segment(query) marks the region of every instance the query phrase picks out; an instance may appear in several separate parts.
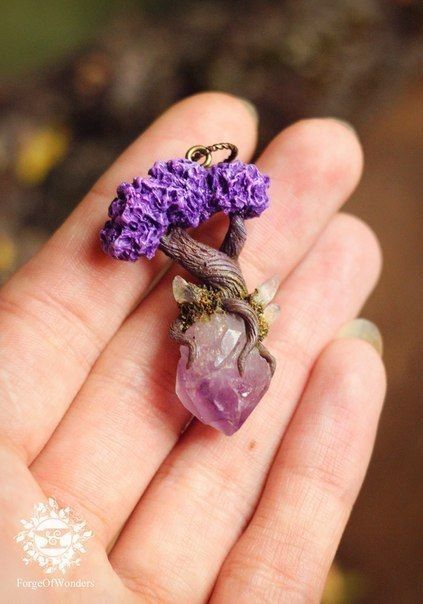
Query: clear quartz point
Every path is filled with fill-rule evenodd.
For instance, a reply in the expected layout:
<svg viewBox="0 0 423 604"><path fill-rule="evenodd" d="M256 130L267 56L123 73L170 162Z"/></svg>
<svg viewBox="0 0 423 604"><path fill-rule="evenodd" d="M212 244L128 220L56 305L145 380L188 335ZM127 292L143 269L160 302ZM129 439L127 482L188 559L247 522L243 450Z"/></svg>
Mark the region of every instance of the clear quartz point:
<svg viewBox="0 0 423 604"><path fill-rule="evenodd" d="M276 321L280 314L281 310L279 304L275 303L270 303L264 310L263 315L269 326L273 324Z"/></svg>
<svg viewBox="0 0 423 604"><path fill-rule="evenodd" d="M264 307L268 305L273 299L280 286L280 280L279 275L274 275L258 287L253 297L255 301L259 303Z"/></svg>
<svg viewBox="0 0 423 604"><path fill-rule="evenodd" d="M196 286L188 282L180 276L178 274L173 280L172 286L173 294L175 301L179 304L187 303L191 303L195 302L195 292Z"/></svg>

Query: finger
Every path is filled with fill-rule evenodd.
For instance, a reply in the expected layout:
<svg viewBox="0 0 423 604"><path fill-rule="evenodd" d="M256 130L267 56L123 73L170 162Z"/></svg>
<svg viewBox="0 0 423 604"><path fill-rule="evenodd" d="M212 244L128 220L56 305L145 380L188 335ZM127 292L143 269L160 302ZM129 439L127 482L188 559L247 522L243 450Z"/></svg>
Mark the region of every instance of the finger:
<svg viewBox="0 0 423 604"><path fill-rule="evenodd" d="M189 415L176 399L174 391L176 360L179 348L168 340L167 327L175 317L176 309L171 297L171 284L169 275L151 294L128 320L107 348L54 436L33 467L39 479L49 483L49 489L57 489L78 500L99 518L105 539L110 540L131 512L143 490L175 442ZM290 258L284 258L283 276L292 269L304 253L300 224L288 224L301 216L302 221L307 222L303 215L309 208L316 235L323 225L317 222L316 208L328 204L326 212L319 209L321 216L328 214L348 196L358 177L360 158L359 144L353 134L343 126L329 120L313 120L286 130L287 144L282 134L271 151L287 159L279 161L270 175L275 183L270 211L276 224L279 207L284 213L288 207L283 200L288 178L284 165L292 166L299 151L305 173L294 172L293 179L300 178L304 182L289 185L297 192L299 205L304 206L303 211L286 213L286 229L293 232L291 248L284 251ZM272 252L271 272L276 272L280 258L282 239L276 231L271 238L265 225L266 244ZM268 268L252 262L244 262L245 273L259 281L269 276ZM322 164L316 162L316 136L328 148L333 148L333 157L322 153ZM250 234L260 252L263 243L263 235L260 229L261 217ZM334 175L335 164L339 170L339 179L344 182L344 189L339 183L335 199L326 182L337 180ZM307 176L312 169L318 173L320 178ZM346 176L347 166L352 166L353 175ZM299 147L293 144L298 131ZM280 181L284 184L280 190L276 184ZM315 189L314 197L307 184ZM88 467L85 459L93 460ZM271 168L269 157L265 163ZM307 234L313 230L307 226Z"/></svg>
<svg viewBox="0 0 423 604"><path fill-rule="evenodd" d="M13 538L25 528L20 521L24 519L31 520L34 505L45 500L44 494L32 476L20 452L4 439L0 439L0 472L2 479L2 487L0 491L0 516L1 520L0 541L0 551L8 554L2 556L2 562L0 566L0 580L2 588L1 593L5 601L16 601L16 582L18 577L24 575L25 569L22 559L24 555L21 542L15 542ZM33 578L40 573L29 569ZM19 568L19 575L15 570Z"/></svg>
<svg viewBox="0 0 423 604"><path fill-rule="evenodd" d="M141 261L135 265L110 261L99 248L98 232L107 215L107 207L119 182L139 174L145 174L155 160L182 156L193 142L214 142L228 137L238 145L245 160L250 156L255 143L256 125L244 102L229 95L212 93L194 96L174 106L153 124L117 161L100 180L66 222L39 253L13 277L0 293L0 401L0 424L5 434L17 444L25 448L30 459L45 443L85 379L99 353L151 282L164 262L163 257L151 263Z"/></svg>
<svg viewBox="0 0 423 604"><path fill-rule="evenodd" d="M35 586L43 577L48 578L49 574L44 575L54 565L54 556L49 558L43 548L44 544L40 541L51 532L51 521L58 523L52 515L55 511L46 495L35 481L20 451L8 442L2 439L0 443L0 474L2 478L2 487L0 491L0 515L1 519L0 548L2 554L0 569L0 578L2 602L45 602L45 598L22 598L22 589L29 586L30 580ZM93 583L90 593L95 601L104 601L104 592L114 593L114 601L131 602L131 595L110 565L103 546L93 534L87 543L83 558L83 575ZM73 533L74 545L83 545L78 538L79 533L74 532L76 522L83 520L74 518L71 511L69 523L66 515L61 516L61 528L66 527L67 531ZM52 601L63 601L63 587L51 585L49 589ZM57 552L56 562L63 562L69 552L69 548L63 557ZM58 502L60 509L67 508L67 502ZM72 570L68 568L66 577L72 580ZM40 504L44 504L44 509L40 510ZM57 599L53 595L57 589ZM85 530L91 530L88 525ZM79 573L75 578L80 579Z"/></svg>
<svg viewBox="0 0 423 604"><path fill-rule="evenodd" d="M126 526L112 553L111 561L131 585L154 585L159 593L165 584L177 601L202 601L207 598L217 576L221 564L254 510L267 473L286 426L304 387L308 374L317 354L343 323L356 314L375 282L379 271L380 257L374 237L362 223L348 216L337 216L329 225L319 241L282 287L279 296L283 310L280 323L273 326L271 350L277 357L278 367L269 392L240 431L229 438L199 423L193 424L183 436L159 470ZM137 547L143 542L142 553Z"/></svg>
<svg viewBox="0 0 423 604"><path fill-rule="evenodd" d="M346 200L356 186L361 176L363 162L362 151L355 133L344 122L329 118L325 119L309 119L298 122L281 132L267 147L256 163L262 172L270 176L270 193L271 203L269 209L260 216L260 220L252 220L247 223L248 237L240 259L244 274L251 289L255 288L264 277L278 273L282 278L287 275L315 241L332 216ZM221 215L217 215L214 220L220 228L212 228L202 236L203 240L209 241L214 245L220 244L223 228Z"/></svg>
<svg viewBox="0 0 423 604"><path fill-rule="evenodd" d="M216 603L228 601L228 596L236 602L319 602L326 577L368 465L385 391L385 375L380 357L369 344L358 340L340 340L330 345L320 357L273 465L258 507L248 527L225 561L211 601Z"/></svg>
<svg viewBox="0 0 423 604"><path fill-rule="evenodd" d="M241 264L252 290L258 285L263 277L278 273L283 279L311 247L333 215L343 204L355 188L361 176L363 163L362 150L354 131L343 122L333 119L310 119L298 122L284 131L272 141L257 162L259 168L271 178L271 206L258 220L248 221L248 238L241 256Z"/></svg>

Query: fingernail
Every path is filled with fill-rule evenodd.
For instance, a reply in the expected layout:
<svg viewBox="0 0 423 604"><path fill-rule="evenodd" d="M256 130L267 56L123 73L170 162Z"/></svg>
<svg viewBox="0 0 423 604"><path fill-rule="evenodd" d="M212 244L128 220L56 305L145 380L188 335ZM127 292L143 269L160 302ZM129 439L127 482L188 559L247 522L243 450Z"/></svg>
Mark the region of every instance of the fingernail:
<svg viewBox="0 0 423 604"><path fill-rule="evenodd" d="M356 130L353 125L349 122L343 119L336 117L328 117L325 119L328 119L336 122L340 124L344 127L356 134Z"/></svg>
<svg viewBox="0 0 423 604"><path fill-rule="evenodd" d="M239 99L245 106L256 122L260 121L259 120L259 116L258 111L254 103L253 104L250 100L243 97L238 97Z"/></svg>
<svg viewBox="0 0 423 604"><path fill-rule="evenodd" d="M381 357L383 353L383 339L380 331L374 323L364 318L357 318L345 324L336 335L335 339L350 338L356 338L364 340L371 344Z"/></svg>

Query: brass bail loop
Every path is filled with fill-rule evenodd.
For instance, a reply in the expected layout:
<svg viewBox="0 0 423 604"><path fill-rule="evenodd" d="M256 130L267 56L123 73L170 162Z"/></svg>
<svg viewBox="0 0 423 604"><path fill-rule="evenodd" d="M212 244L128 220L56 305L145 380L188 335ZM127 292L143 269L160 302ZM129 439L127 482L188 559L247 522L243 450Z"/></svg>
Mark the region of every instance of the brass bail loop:
<svg viewBox="0 0 423 604"><path fill-rule="evenodd" d="M185 154L186 159L193 161L198 161L202 166L206 168L211 165L212 158L211 151L206 147L202 145L196 145L187 150L186 155ZM203 161L199 161L202 159L203 157Z"/></svg>
<svg viewBox="0 0 423 604"><path fill-rule="evenodd" d="M229 150L230 152L229 156L223 161L226 162L231 162L238 156L238 149L233 143L217 143L210 146L197 145L190 148L185 154L186 159L193 161L197 161L207 169L211 164L212 158L212 153L223 150ZM199 161L202 159L203 157L203 161Z"/></svg>

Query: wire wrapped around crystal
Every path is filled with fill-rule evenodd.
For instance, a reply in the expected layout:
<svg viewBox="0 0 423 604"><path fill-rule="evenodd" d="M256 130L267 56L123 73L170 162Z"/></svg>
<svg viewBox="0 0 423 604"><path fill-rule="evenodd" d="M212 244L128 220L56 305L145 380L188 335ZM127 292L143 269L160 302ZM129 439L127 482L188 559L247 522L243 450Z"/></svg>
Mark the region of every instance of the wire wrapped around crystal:
<svg viewBox="0 0 423 604"><path fill-rule="evenodd" d="M201 420L229 434L238 429L254 408L266 390L275 369L275 361L262 342L278 310L277 304L270 304L279 282L272 278L250 295L237 260L247 237L243 220L259 216L269 205L268 191L269 178L261 173L255 165L236 161L220 162L209 169L190 158L155 162L145 178L135 178L132 183L121 183L109 208L109 218L100 234L103 250L114 258L133 262L142 256L152 258L159 249L198 279L200 284L188 283L180 277L174 279L174 295L179 307L179 315L170 328L170 336L186 348L178 366L177 392L184 405ZM198 242L187 232L187 228L196 227L219 211L229 215L229 228L219 250ZM236 156L236 147L228 143L220 143L211 147L196 146L194 159L201 159L201 152L231 148L231 159Z"/></svg>

